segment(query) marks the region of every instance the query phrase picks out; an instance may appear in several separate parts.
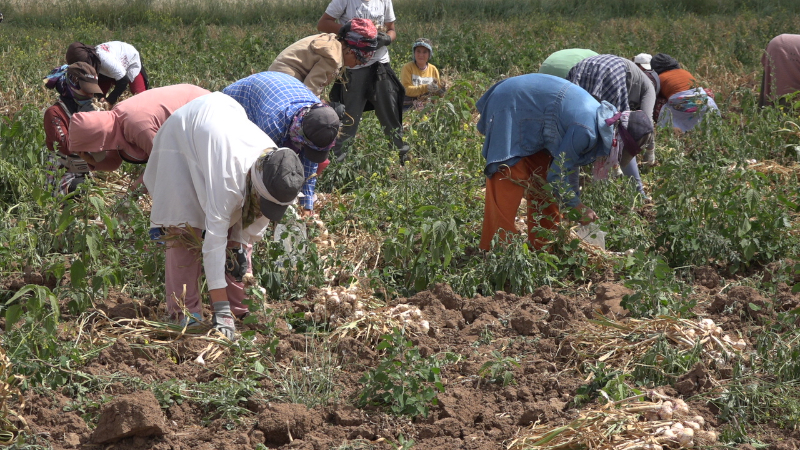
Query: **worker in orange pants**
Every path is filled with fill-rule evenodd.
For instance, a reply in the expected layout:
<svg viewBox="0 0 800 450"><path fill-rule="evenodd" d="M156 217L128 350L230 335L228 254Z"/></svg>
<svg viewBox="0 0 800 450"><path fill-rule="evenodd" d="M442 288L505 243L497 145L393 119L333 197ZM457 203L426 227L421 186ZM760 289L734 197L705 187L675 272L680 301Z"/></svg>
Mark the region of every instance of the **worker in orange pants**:
<svg viewBox="0 0 800 450"><path fill-rule="evenodd" d="M484 219L480 248L489 251L494 235L499 231L503 241L509 232L515 232L516 214L523 195L528 201L528 237L537 249L546 243L537 235L536 228L554 229L560 218L559 204L579 210L582 225L598 220L595 212L581 202L577 174L580 167L599 159L602 165L618 164L627 165L641 150L642 145L653 135L652 122L643 111L619 112L608 102L599 102L581 87L560 78L544 74L528 74L500 81L489 89L476 104L481 116L476 128L485 136L482 155L486 160L484 172L487 177ZM549 190L543 187L550 183L553 188Z"/></svg>

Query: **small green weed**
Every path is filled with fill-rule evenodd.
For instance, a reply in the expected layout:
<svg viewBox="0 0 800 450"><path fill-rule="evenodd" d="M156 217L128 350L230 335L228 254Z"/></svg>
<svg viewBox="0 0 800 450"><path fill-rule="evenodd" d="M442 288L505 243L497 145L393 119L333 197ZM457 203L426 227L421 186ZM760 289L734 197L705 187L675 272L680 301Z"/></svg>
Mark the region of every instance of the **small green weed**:
<svg viewBox="0 0 800 450"><path fill-rule="evenodd" d="M639 391L628 386L625 382L626 379L630 378L630 374L626 374L618 370L611 370L610 372L603 362L599 362L593 366L586 364L584 365L585 369L589 371L591 380L578 388L572 402L575 407L580 407L602 395L606 400L615 401L630 397L632 395L641 393Z"/></svg>
<svg viewBox="0 0 800 450"><path fill-rule="evenodd" d="M448 353L440 357L433 355L426 358L421 356L419 349L415 347L412 341L406 339L402 330L395 328L392 333L383 336L376 350L385 352L378 366L364 374L359 381L363 386L356 402L360 407L371 405L388 407L391 412L398 415L419 416L427 416L431 406L438 404L437 395L444 391L444 385L441 378L441 367L455 362L460 358L456 355Z"/></svg>
<svg viewBox="0 0 800 450"><path fill-rule="evenodd" d="M674 383L678 377L689 371L701 359L703 348L699 345L688 351L682 351L671 345L667 337L663 336L654 342L636 365L631 375L637 385L648 386L660 386Z"/></svg>
<svg viewBox="0 0 800 450"><path fill-rule="evenodd" d="M478 371L479 376L491 383L497 384L504 386L517 383L514 379L514 368L520 366L519 362L514 357L505 356L499 351L493 350L491 353L492 358L484 363Z"/></svg>

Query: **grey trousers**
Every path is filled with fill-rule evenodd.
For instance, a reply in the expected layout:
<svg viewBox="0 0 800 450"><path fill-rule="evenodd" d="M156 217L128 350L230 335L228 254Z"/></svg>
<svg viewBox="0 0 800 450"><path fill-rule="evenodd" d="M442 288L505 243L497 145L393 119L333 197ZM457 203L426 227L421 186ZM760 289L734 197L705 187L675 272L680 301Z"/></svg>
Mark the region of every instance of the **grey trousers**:
<svg viewBox="0 0 800 450"><path fill-rule="evenodd" d="M375 112L384 132L396 150L402 151L405 145L402 139L402 123L400 97L395 75L389 73L388 64L376 63L367 67L356 69L347 69L346 76L347 83L342 86L340 102L344 104L346 113L353 118L347 117L343 120L342 137L338 139L333 151L341 161L345 158L340 148L356 134L365 108L368 101L374 106Z"/></svg>

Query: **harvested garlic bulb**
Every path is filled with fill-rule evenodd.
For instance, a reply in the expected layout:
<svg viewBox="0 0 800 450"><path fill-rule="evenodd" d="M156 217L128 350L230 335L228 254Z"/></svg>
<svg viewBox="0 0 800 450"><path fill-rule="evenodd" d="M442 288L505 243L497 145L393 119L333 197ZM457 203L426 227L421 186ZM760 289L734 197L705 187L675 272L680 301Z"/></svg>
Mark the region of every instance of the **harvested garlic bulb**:
<svg viewBox="0 0 800 450"><path fill-rule="evenodd" d="M430 326L428 321L427 320L423 320L420 322L420 326L423 332L427 334L430 329Z"/></svg>
<svg viewBox="0 0 800 450"><path fill-rule="evenodd" d="M695 433L698 442L703 445L709 445L717 442L717 433L714 431L706 431L700 430Z"/></svg>
<svg viewBox="0 0 800 450"><path fill-rule="evenodd" d="M674 413L683 416L688 415L689 411L688 405L681 399L675 399L675 402Z"/></svg>
<svg viewBox="0 0 800 450"><path fill-rule="evenodd" d="M704 420L703 416L698 415L691 418L691 421L697 423L702 427L705 423L705 418Z"/></svg>
<svg viewBox="0 0 800 450"><path fill-rule="evenodd" d="M664 431L661 436L665 439L675 441L677 440L677 436L676 432L672 429L671 428Z"/></svg>
<svg viewBox="0 0 800 450"><path fill-rule="evenodd" d="M672 418L673 414L673 408L665 402L665 404L661 406L661 407L658 413L659 417L663 420L668 420Z"/></svg>
<svg viewBox="0 0 800 450"><path fill-rule="evenodd" d="M684 421L683 424L687 427L696 431L701 429L699 428L701 428L699 424L695 422L691 421Z"/></svg>
<svg viewBox="0 0 800 450"><path fill-rule="evenodd" d="M694 437L694 430L691 428L684 428L682 432L677 433L678 441L679 445L686 447L691 447Z"/></svg>
<svg viewBox="0 0 800 450"><path fill-rule="evenodd" d="M712 319L703 319L698 323L699 327L705 331L713 331L716 325Z"/></svg>

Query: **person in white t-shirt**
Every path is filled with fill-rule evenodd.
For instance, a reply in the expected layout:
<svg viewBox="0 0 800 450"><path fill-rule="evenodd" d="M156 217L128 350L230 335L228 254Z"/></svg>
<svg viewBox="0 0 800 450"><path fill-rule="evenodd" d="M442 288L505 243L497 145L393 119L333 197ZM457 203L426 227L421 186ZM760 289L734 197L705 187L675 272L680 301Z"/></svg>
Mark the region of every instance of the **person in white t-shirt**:
<svg viewBox="0 0 800 450"><path fill-rule="evenodd" d="M134 95L143 92L149 88L149 81L139 53L132 45L118 41L111 41L94 46L88 46L76 41L70 45L66 54L67 65L77 62L86 62L93 66L100 77L99 84L101 89L106 96L106 101L112 105L116 103L123 92L129 87ZM114 84L114 89L111 93L107 94L112 84Z"/></svg>
<svg viewBox="0 0 800 450"><path fill-rule="evenodd" d="M399 154L401 165L408 159L409 146L402 141L402 105L405 91L399 79L390 66L390 59L387 47L396 39L395 18L392 0L332 0L317 24L317 29L321 32L337 34L344 39L350 31L344 24L355 18L365 18L370 20L378 27L377 49L370 59L351 69L347 69L345 79L335 83L330 94L330 100L344 104L346 112L353 118L352 124L343 123L343 139L339 139L333 150L339 161L345 160L346 152L342 150L342 144L355 136L364 111L374 109L385 133Z"/></svg>
<svg viewBox="0 0 800 450"><path fill-rule="evenodd" d="M167 254L165 267L167 311L184 326L191 327L202 321L202 306L199 289L201 273L205 273L213 310L212 326L231 340L235 334L234 316L243 317L249 310L242 302L245 297L242 277L252 273L250 259L253 244L261 239L270 221L280 221L289 205L294 202L305 180L300 159L292 149L280 148L248 118L244 108L233 98L220 92L200 96L174 112L163 124L156 135L148 164L144 173L144 182L153 199L150 218L151 227L160 228L166 233Z"/></svg>

